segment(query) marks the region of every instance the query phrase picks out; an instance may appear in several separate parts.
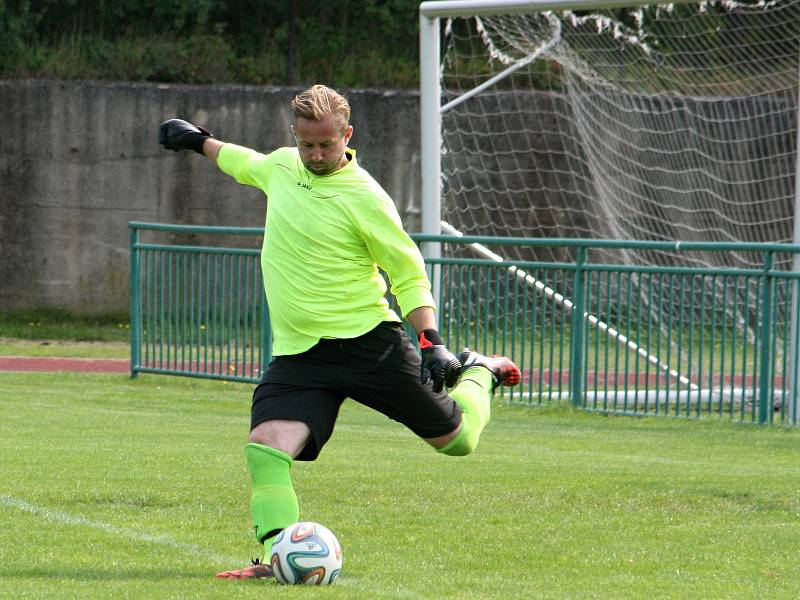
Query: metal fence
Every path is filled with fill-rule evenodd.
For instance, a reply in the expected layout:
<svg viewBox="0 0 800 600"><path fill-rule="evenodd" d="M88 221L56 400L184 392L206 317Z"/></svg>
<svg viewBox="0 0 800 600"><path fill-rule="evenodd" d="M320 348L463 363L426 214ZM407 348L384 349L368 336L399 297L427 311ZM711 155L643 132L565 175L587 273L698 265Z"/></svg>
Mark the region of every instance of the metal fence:
<svg viewBox="0 0 800 600"><path fill-rule="evenodd" d="M203 234L233 236L261 236L262 228L204 227L130 222L131 240L131 373L157 373L250 382L257 382L270 357L271 332L259 264L260 250L253 248L236 248L183 244L171 242L147 243L140 240L142 231L158 232L172 237Z"/></svg>
<svg viewBox="0 0 800 600"><path fill-rule="evenodd" d="M486 353L511 356L523 370L523 384L505 392L507 401L531 406L566 400L587 410L630 415L719 416L739 422L796 424L798 419L798 273L773 268L800 252L800 246L777 244L738 244L494 238L418 235L411 236L418 242L443 242L449 256L459 247L462 256L427 260L435 291L442 335L453 350L468 347ZM271 341L268 315L260 275L258 249L140 241L141 230L170 235L194 234L260 236L263 229L163 225L132 222L131 233L131 371L256 382L269 362ZM594 261L589 258L629 249L667 249L680 253L753 251L764 257L760 269L643 266ZM505 261L485 247L570 247L575 262ZM477 247L481 258L462 257Z"/></svg>

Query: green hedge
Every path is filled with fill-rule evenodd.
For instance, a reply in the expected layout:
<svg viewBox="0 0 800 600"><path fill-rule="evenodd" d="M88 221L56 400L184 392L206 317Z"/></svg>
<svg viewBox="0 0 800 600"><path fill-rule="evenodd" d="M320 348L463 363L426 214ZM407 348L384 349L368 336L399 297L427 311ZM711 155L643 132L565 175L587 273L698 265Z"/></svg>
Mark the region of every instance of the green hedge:
<svg viewBox="0 0 800 600"><path fill-rule="evenodd" d="M195 83L226 82L269 84L322 82L341 87L415 87L418 83L418 0L338 0L334 3L321 0L49 0L27 1L0 0L0 78L46 77L72 79L106 79Z"/></svg>

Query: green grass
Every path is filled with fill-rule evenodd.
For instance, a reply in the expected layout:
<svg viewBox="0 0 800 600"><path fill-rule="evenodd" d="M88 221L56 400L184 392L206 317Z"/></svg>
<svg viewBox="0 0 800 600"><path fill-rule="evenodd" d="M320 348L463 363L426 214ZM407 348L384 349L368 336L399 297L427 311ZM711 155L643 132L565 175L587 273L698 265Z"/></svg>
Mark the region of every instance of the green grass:
<svg viewBox="0 0 800 600"><path fill-rule="evenodd" d="M352 403L346 403L332 441L315 463L296 463L293 472L303 518L322 522L339 534L346 561L340 582L328 589L283 588L272 582L215 581L213 572L245 563L256 552L248 516L249 485L243 459L251 386L174 378L4 373L0 375L0 515L3 533L0 549L0 598L309 598L349 598L795 598L800 579L796 540L800 539L800 432L784 429L737 426L726 423L602 417L556 408L533 410L498 405L477 453L464 459L439 456L402 427Z"/></svg>
<svg viewBox="0 0 800 600"><path fill-rule="evenodd" d="M130 358L129 323L127 315L115 314L96 316L81 316L65 311L53 309L0 311L0 356L62 357L71 358Z"/></svg>
<svg viewBox="0 0 800 600"><path fill-rule="evenodd" d="M101 342L58 340L23 340L11 338L0 338L0 356L58 357L71 358L93 358L98 359L111 358L128 359L130 355L130 345L126 342Z"/></svg>
<svg viewBox="0 0 800 600"><path fill-rule="evenodd" d="M0 311L0 338L11 338L31 340L60 340L83 341L129 342L129 317L124 314L114 314L95 316L83 316L56 309L33 309L28 310Z"/></svg>

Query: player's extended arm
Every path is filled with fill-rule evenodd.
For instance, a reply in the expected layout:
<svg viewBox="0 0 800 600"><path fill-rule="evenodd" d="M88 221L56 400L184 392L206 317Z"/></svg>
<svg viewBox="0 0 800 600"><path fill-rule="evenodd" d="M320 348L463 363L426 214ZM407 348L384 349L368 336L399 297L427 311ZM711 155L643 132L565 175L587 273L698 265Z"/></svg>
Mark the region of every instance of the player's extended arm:
<svg viewBox="0 0 800 600"><path fill-rule="evenodd" d="M461 362L447 349L438 333L433 308L426 306L421 306L411 311L406 317L418 335L421 358L421 378L422 384L432 380L434 392L441 392L444 386L451 387L455 385L461 370Z"/></svg>
<svg viewBox="0 0 800 600"><path fill-rule="evenodd" d="M214 138L213 134L203 128L180 119L170 119L160 123L158 141L166 149L176 151L187 149L204 155L216 163L217 158L220 149L224 143Z"/></svg>

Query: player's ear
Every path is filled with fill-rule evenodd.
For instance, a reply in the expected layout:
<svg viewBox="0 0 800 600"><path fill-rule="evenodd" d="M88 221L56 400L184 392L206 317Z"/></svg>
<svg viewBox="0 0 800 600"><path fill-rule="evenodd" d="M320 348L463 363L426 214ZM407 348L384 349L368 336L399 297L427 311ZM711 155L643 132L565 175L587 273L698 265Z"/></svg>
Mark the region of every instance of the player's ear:
<svg viewBox="0 0 800 600"><path fill-rule="evenodd" d="M353 133L353 127L352 125L348 125L344 132L343 137L344 137L345 145L347 145Z"/></svg>

